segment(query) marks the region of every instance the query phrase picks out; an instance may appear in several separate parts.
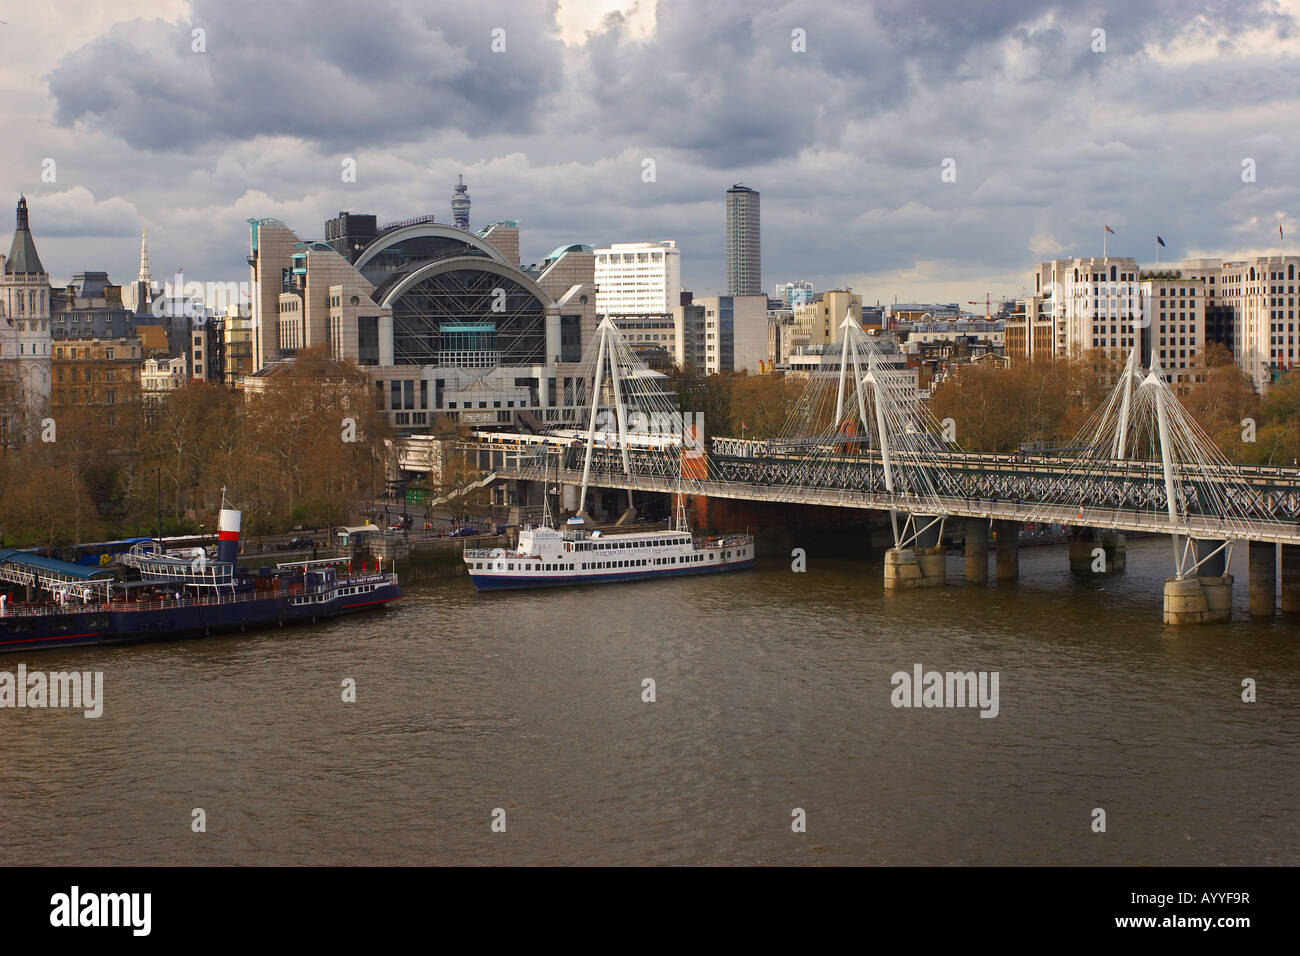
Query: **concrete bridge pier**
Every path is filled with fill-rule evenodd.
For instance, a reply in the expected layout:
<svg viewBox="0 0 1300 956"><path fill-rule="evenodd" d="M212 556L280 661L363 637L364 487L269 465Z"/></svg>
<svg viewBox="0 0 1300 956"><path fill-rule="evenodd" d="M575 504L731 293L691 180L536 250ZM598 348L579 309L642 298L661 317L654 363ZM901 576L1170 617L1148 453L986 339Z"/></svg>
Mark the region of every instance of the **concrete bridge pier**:
<svg viewBox="0 0 1300 956"><path fill-rule="evenodd" d="M925 527L933 520L933 516L915 515L913 519L915 528L927 528L917 536L911 548L889 548L885 553L884 576L884 586L886 590L900 590L942 586L945 582L945 554L940 542L939 527L937 521L930 529Z"/></svg>
<svg viewBox="0 0 1300 956"><path fill-rule="evenodd" d="M884 577L885 590L901 590L942 586L945 582L944 564L945 556L941 549L891 548L885 552Z"/></svg>
<svg viewBox="0 0 1300 956"><path fill-rule="evenodd" d="M1101 545L1104 550L1106 573L1114 573L1124 571L1126 567L1126 540L1123 533L1115 532L1104 532L1101 536Z"/></svg>
<svg viewBox="0 0 1300 956"><path fill-rule="evenodd" d="M1226 550L1221 550L1199 566L1197 575L1181 579L1173 578L1167 579L1164 588L1164 620L1166 624L1226 623L1231 616L1233 576L1227 573ZM1219 540L1193 540L1193 549L1197 559L1201 560L1225 543Z"/></svg>
<svg viewBox="0 0 1300 956"><path fill-rule="evenodd" d="M1163 619L1166 624L1179 625L1227 622L1230 618L1233 577L1229 574L1218 577L1206 577L1192 576L1184 579L1172 578L1166 580L1164 587L1164 600Z"/></svg>
<svg viewBox="0 0 1300 956"><path fill-rule="evenodd" d="M996 559L996 580L1001 581L1014 581L1018 579L1019 569L1018 540L1020 526L1018 522L1007 520L994 520L993 525L995 537Z"/></svg>
<svg viewBox="0 0 1300 956"><path fill-rule="evenodd" d="M1281 545L1281 612L1286 613L1300 613L1300 545Z"/></svg>
<svg viewBox="0 0 1300 956"><path fill-rule="evenodd" d="M934 515L918 515L914 519L917 527L926 529L916 536L915 549L917 561L922 573L922 587L944 586L946 578L946 553L942 545L940 533L940 524Z"/></svg>
<svg viewBox="0 0 1300 956"><path fill-rule="evenodd" d="M979 584L987 583L988 578L988 536L989 524L988 519L966 519L964 539L965 578L968 583Z"/></svg>
<svg viewBox="0 0 1300 956"><path fill-rule="evenodd" d="M1275 612L1277 545L1267 542L1257 542L1251 541L1248 548L1248 599L1249 615L1256 617L1272 617Z"/></svg>
<svg viewBox="0 0 1300 956"><path fill-rule="evenodd" d="M1123 571L1126 566L1126 539L1122 533L1090 528L1081 528L1072 530L1069 545L1069 566L1072 573L1112 573ZM1102 559L1101 570L1098 570L1098 558ZM1098 548L1102 549L1103 555L1095 554Z"/></svg>
<svg viewBox="0 0 1300 956"><path fill-rule="evenodd" d="M1072 573L1078 573L1082 574L1091 573L1094 559L1093 550L1095 546L1094 541L1094 532L1092 528L1071 527L1068 549L1069 568Z"/></svg>

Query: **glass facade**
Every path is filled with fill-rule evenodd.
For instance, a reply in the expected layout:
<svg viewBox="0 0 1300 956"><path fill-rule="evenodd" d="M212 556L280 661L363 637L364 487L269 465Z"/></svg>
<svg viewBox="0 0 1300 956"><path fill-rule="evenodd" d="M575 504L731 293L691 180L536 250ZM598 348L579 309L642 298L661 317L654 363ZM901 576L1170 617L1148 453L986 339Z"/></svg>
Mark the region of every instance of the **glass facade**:
<svg viewBox="0 0 1300 956"><path fill-rule="evenodd" d="M535 295L518 283L494 273L472 269L458 269L428 277L403 293L393 304L394 363L400 365L467 365L471 367L540 364L545 362L545 306Z"/></svg>

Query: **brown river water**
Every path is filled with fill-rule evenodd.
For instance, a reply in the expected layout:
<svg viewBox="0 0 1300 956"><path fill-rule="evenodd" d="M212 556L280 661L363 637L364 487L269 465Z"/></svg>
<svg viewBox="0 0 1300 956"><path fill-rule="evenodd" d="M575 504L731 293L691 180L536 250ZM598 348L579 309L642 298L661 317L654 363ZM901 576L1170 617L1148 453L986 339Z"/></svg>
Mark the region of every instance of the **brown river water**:
<svg viewBox="0 0 1300 956"><path fill-rule="evenodd" d="M1167 540L1130 541L1127 572L1111 577L1070 577L1064 545L1022 549L1018 583L961 584L961 557L949 556L947 588L886 595L879 555L857 561L809 555L805 574L767 558L753 572L578 590L476 594L466 577L415 584L393 610L314 626L185 642L0 657L0 670L103 671L104 715L87 720L80 710L0 709L0 854L8 864L1300 864L1300 618L1253 622L1245 616L1245 549L1234 560L1238 609L1230 625L1171 630L1161 623L1161 584L1173 561ZM924 670L998 672L998 715L988 720L971 708L896 708L891 674ZM1257 702L1240 699L1245 678L1257 682ZM1092 832L1095 807L1106 813L1106 833ZM356 703L341 700L346 678L356 681ZM206 833L192 830L194 808L204 809ZM792 831L795 808L805 811L806 833ZM641 699L646 678L654 680L655 702ZM496 809L504 810L505 833L491 829Z"/></svg>

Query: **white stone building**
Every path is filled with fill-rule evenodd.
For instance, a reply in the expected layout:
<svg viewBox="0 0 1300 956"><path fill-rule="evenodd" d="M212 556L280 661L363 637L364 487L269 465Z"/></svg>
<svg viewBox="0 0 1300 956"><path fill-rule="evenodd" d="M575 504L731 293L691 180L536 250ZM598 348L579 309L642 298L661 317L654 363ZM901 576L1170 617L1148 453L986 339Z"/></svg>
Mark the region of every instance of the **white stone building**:
<svg viewBox="0 0 1300 956"><path fill-rule="evenodd" d="M40 260L29 226L26 198L21 196L17 206L16 227L8 257L2 259L3 267L0 271L0 418L0 443L9 444L30 433L32 425L48 408L51 395L51 290L48 275Z"/></svg>
<svg viewBox="0 0 1300 956"><path fill-rule="evenodd" d="M681 269L679 252L673 240L658 242L614 243L609 248L595 249L596 312L601 315L617 316L624 315L667 314L679 303Z"/></svg>

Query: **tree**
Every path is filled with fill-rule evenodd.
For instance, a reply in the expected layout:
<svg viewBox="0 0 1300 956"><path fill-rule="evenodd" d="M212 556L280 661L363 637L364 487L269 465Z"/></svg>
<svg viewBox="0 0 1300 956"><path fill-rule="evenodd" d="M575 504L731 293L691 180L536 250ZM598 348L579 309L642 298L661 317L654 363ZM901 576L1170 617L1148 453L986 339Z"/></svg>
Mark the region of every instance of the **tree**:
<svg viewBox="0 0 1300 956"><path fill-rule="evenodd" d="M1254 446L1255 463L1279 466L1294 466L1300 463L1300 369L1293 369L1269 388L1261 404L1257 440Z"/></svg>
<svg viewBox="0 0 1300 956"><path fill-rule="evenodd" d="M1246 419L1259 420L1259 400L1249 379L1233 361L1231 354L1221 345L1213 343L1199 356L1194 370L1193 379L1179 400L1222 453L1233 462L1250 462L1257 456L1253 444L1242 440Z"/></svg>

